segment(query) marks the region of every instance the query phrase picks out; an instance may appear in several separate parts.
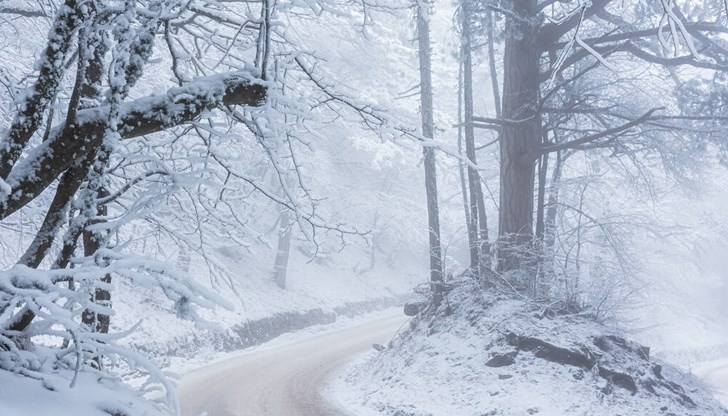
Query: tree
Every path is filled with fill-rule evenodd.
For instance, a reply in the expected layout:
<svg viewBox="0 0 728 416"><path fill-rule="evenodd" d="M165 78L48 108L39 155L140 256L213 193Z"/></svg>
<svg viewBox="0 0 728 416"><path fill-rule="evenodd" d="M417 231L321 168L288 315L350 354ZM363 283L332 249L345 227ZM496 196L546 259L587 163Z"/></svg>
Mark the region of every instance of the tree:
<svg viewBox="0 0 728 416"><path fill-rule="evenodd" d="M18 109L2 108L13 120L0 140L0 231L24 245L28 226L34 237L7 269L0 271L0 369L38 376L57 370L72 380L81 371L112 377L106 365L116 358L134 368L136 364L151 374L150 385L162 384L169 405L174 409L173 386L144 358L113 343L121 335L110 331L112 283L122 281L170 297L177 315L199 321L193 306L212 307L225 301L164 263L138 255L138 231L156 242L162 252L170 242L180 246L180 258L189 259L191 251L208 265L212 281L226 270L209 251L223 240L244 248L249 239L263 238L250 224L270 213L287 212L288 220L313 245L312 258L318 254L325 232L340 238L365 234L341 222L333 224L324 219L322 199L313 195L298 152L311 147L310 137L327 126L332 118L346 117L350 123L380 133L420 137L389 118L383 109L355 99L327 81L318 56L310 53L274 20L299 18L298 11L276 14L274 2L226 2L212 4L172 0L126 1L123 8L104 0L68 1L58 4L56 16L48 16L46 10L0 8L30 26L48 21L51 30L36 72L30 64L0 74L7 91L0 100L15 96ZM50 334L63 340L60 345L39 345L33 337ZM254 173L260 163L268 163L269 182ZM308 13L319 14L316 5ZM27 85L26 93L16 87Z"/></svg>
<svg viewBox="0 0 728 416"><path fill-rule="evenodd" d="M268 88L252 71L234 70L184 81L162 93L134 99L129 97L144 74L159 37L182 14L199 15L184 5L173 1L127 2L121 9L108 2L65 0L50 19L50 31L35 72L29 72L27 91L17 95L14 116L0 138L0 220L8 224L22 209L44 217L32 241L14 267L0 272L0 368L40 378L49 369L75 372L74 383L80 370L103 371L105 357L115 357L149 371L151 384L162 384L169 404L174 410L173 389L165 377L143 358L112 344L116 336L108 333L112 312L110 296L112 274L149 289L160 288L174 302L179 315L195 318L194 304L210 307L221 299L160 263L124 253L112 236L135 218L137 206L126 206L129 211L107 210L145 179L165 172L148 169L140 162L141 172L126 162L131 154L124 146L138 138L199 120L205 111L242 105L259 106L265 102ZM6 13L42 20L46 15L45 11L2 9ZM63 346L37 344L31 337L48 334L63 339ZM66 74L75 65L76 74ZM125 174L133 172L140 174L136 178ZM76 253L83 246L83 254Z"/></svg>
<svg viewBox="0 0 728 416"><path fill-rule="evenodd" d="M427 202L429 245L430 279L433 289L433 304L436 308L442 300L441 286L443 280L442 259L438 201L437 196L437 178L435 148L427 142L423 147L425 178L425 185ZM417 35L418 39L420 78L420 100L422 123L422 134L425 139L433 140L434 135L433 106L433 99L431 73L431 53L428 17L429 12L423 2L418 2L416 6Z"/></svg>
<svg viewBox="0 0 728 416"><path fill-rule="evenodd" d="M517 270L534 270L536 262L532 253L534 204L535 162L548 154L568 149L603 148L622 144L621 137L631 130L659 120L667 120L676 115L660 114L660 108L648 108L637 114L611 114L597 123L602 128L557 144L545 135L544 117L548 100L593 69L595 65L581 65L589 61L605 64L614 69L608 59L624 56L671 70L684 66L716 70L724 69L721 58L725 53L710 36L726 32L725 28L717 23L698 19L690 22L673 2L664 1L644 7L639 4L624 5L607 0L566 5L526 1L512 1L510 13L505 13L504 78L502 117L497 122L500 126L501 178L498 255L498 268L501 272ZM658 28L652 25L650 18L656 14L663 18ZM575 71L574 76L558 83L560 75ZM543 67L544 57L549 57L551 68ZM571 108L555 111L584 111ZM622 12L614 13L613 8L621 8ZM552 22L544 23L544 15ZM547 166L545 157L541 166ZM674 56L667 56L666 49Z"/></svg>
<svg viewBox="0 0 728 416"><path fill-rule="evenodd" d="M464 197L468 202L469 206L468 225L467 223L471 263L471 274L483 277L491 269L488 222L481 182L481 177L477 167L474 125L473 120L474 114L473 91L473 48L474 40L473 19L478 16L474 13L472 1L468 0L463 0L460 7L461 41L460 55L462 70L462 88L464 133L466 152L466 157L469 163L467 169L469 197ZM495 73L490 75L495 78Z"/></svg>

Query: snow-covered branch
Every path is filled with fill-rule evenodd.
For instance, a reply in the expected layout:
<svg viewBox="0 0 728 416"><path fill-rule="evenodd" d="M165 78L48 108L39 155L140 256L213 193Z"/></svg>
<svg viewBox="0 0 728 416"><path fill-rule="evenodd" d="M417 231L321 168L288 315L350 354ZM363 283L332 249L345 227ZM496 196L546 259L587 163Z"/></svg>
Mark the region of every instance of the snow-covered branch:
<svg viewBox="0 0 728 416"><path fill-rule="evenodd" d="M206 111L222 106L243 105L257 106L263 102L266 96L266 86L258 82L247 73L237 72L199 78L181 87L172 88L164 95L153 95L122 104L119 109L119 135L123 138L131 138L154 133L194 120ZM11 193L0 192L0 220L7 217L36 197L77 160L91 149L99 145L105 131L109 107L100 107L78 111L76 123L63 125L54 129L49 139L30 152L28 157L15 165L5 181L11 189Z"/></svg>

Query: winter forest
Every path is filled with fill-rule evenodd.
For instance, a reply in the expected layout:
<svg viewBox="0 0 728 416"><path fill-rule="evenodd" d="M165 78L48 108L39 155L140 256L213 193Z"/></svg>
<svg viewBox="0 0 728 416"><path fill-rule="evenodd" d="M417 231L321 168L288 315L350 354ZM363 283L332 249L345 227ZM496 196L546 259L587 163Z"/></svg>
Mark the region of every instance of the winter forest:
<svg viewBox="0 0 728 416"><path fill-rule="evenodd" d="M728 3L719 0L0 0L0 416L152 416L505 416L728 415L728 98Z"/></svg>

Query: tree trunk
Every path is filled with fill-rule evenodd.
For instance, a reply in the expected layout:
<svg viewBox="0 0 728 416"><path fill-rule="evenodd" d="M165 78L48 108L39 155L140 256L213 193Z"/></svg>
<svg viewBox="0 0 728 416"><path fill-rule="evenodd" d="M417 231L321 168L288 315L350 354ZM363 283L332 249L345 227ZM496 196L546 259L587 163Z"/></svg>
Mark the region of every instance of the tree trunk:
<svg viewBox="0 0 728 416"><path fill-rule="evenodd" d="M556 152L555 164L551 180L551 186L549 192L549 196L546 209L544 223L544 252L551 252L555 243L556 231L556 218L558 214L558 203L563 161L563 156L561 151Z"/></svg>
<svg viewBox="0 0 728 416"><path fill-rule="evenodd" d="M490 269L487 218L484 205L483 195L479 171L473 166L477 164L475 149L475 143L473 119L474 108L473 99L472 50L472 35L469 17L470 13L470 2L466 0L462 4L461 16L462 20L461 55L463 62L463 89L466 156L472 165L468 167L468 182L470 194L469 202L471 223L468 230L469 234L471 261L471 273L482 277L486 270Z"/></svg>
<svg viewBox="0 0 728 416"><path fill-rule="evenodd" d="M506 40L504 61L503 122L500 144L501 161L500 172L501 181L500 196L498 261L498 271L503 272L517 270L531 271L534 265L532 249L533 229L534 165L539 155L541 136L541 121L537 109L539 97L539 66L540 50L536 43L537 29L527 23L536 20L537 1L533 0L513 1L513 15L506 16L506 31L509 35Z"/></svg>
<svg viewBox="0 0 728 416"><path fill-rule="evenodd" d="M489 232L487 214L485 208L484 195L482 191L481 179L478 172L478 184L476 190L476 194L478 195L477 204L479 224L479 253L481 278L487 275L491 268L491 260L490 255L491 253L489 239Z"/></svg>
<svg viewBox="0 0 728 416"><path fill-rule="evenodd" d="M465 131L465 155L470 163L477 164L477 159L475 155L475 133L473 125L473 76L471 55L469 49L466 45L469 41L465 39L466 30L463 27L463 41L461 55L463 62L463 108ZM468 216L470 220L468 223L468 242L470 250L470 273L474 276L481 276L480 245L478 242L478 193L476 189L480 183L478 179L478 171L471 166L467 166L468 178Z"/></svg>
<svg viewBox="0 0 728 416"><path fill-rule="evenodd" d="M102 248L106 241L106 233L102 231L86 229L83 230L84 256L94 256L98 250ZM98 314L87 309L82 313L82 322L92 328L95 332L104 333L108 333L110 325L110 316L105 314ZM111 295L109 290L105 288L97 288L93 296L92 301L100 305L111 308ZM104 205L98 205L97 212L97 216L107 216L107 207ZM99 199L108 196L108 192L102 187L97 193ZM111 284L111 275L107 274L100 280L104 284ZM105 259L96 259L98 266L104 266ZM98 224L98 221L89 221L88 225Z"/></svg>
<svg viewBox="0 0 728 416"><path fill-rule="evenodd" d="M541 247L543 246L544 228L545 197L546 180L548 168L549 152L541 156L538 170L539 176L539 184L537 200L536 230L535 232L537 244Z"/></svg>
<svg viewBox="0 0 728 416"><path fill-rule="evenodd" d="M467 182L466 177L466 168L464 163L461 158L458 162L460 184L463 201L463 205L468 238L468 247L472 248L477 246L477 242L474 238L476 234L474 231L476 228L472 221L470 214ZM463 88L463 67L462 50L459 62L458 97L458 154L463 156ZM473 259L471 250L471 260Z"/></svg>
<svg viewBox="0 0 728 416"><path fill-rule="evenodd" d="M501 117L501 100L496 61L495 60L495 37L493 20L494 16L492 11L488 11L486 19L487 42L489 67L494 104L496 116L499 120Z"/></svg>
<svg viewBox="0 0 728 416"><path fill-rule="evenodd" d="M282 289L286 289L287 271L287 267L290 253L291 237L291 229L289 209L284 207L283 206L279 216L279 228L277 248L274 266L274 282Z"/></svg>
<svg viewBox="0 0 728 416"><path fill-rule="evenodd" d="M438 305L442 299L441 284L443 277L437 187L435 150L432 146L424 145L423 150L425 177L425 185L428 213L429 248L430 266L430 280L433 286L433 304ZM431 56L428 11L423 9L423 3L417 7L417 26L420 72L420 95L422 122L422 133L425 138L430 139L434 138L434 129L431 74Z"/></svg>

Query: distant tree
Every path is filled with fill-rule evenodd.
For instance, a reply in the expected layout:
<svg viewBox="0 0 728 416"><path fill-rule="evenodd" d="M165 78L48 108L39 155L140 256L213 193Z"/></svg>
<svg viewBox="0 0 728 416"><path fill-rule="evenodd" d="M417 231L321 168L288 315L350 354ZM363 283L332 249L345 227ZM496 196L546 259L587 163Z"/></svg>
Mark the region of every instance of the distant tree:
<svg viewBox="0 0 728 416"><path fill-rule="evenodd" d="M437 184L436 160L434 143L425 143L423 149L428 220L430 278L433 288L433 303L436 307L442 299L441 286L443 279L442 254ZM434 136L433 103L431 55L429 20L429 3L420 1L416 5L416 13L420 83L420 106L422 121L422 134L425 139L433 140Z"/></svg>
<svg viewBox="0 0 728 416"><path fill-rule="evenodd" d="M462 71L462 115L466 156L468 162L467 171L467 183L468 195L464 197L468 204L467 224L471 263L470 267L472 275L485 276L491 270L491 256L488 221L480 173L477 168L477 163L474 122L474 105L473 58L476 40L476 31L474 27L477 21L482 15L476 13L475 4L470 0L462 0L459 5L460 41L460 56ZM490 76L495 79L496 73Z"/></svg>

